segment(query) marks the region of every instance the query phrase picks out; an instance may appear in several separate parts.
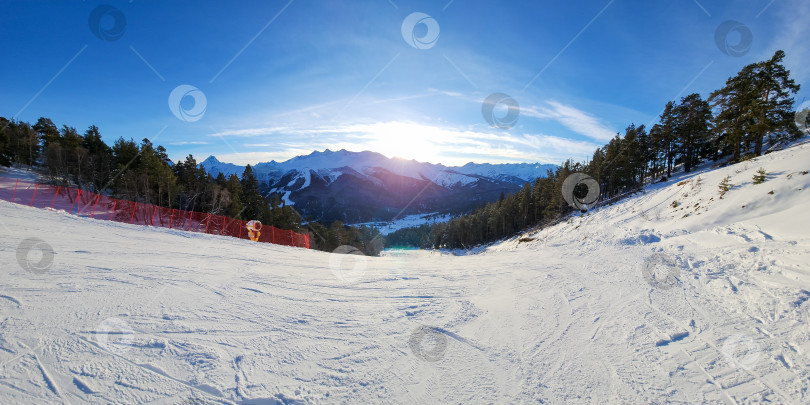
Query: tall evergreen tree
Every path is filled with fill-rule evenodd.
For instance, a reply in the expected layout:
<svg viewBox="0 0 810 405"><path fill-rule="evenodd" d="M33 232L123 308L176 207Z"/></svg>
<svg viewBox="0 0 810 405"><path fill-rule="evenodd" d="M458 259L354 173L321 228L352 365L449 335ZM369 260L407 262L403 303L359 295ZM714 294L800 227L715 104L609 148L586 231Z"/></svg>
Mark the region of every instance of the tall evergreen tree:
<svg viewBox="0 0 810 405"><path fill-rule="evenodd" d="M710 124L712 117L711 109L708 102L702 99L699 94L693 93L683 98L676 109L677 121L677 126L675 131L679 140L678 145L681 161L683 162L685 172L691 172L692 168L699 162L701 151L706 151L706 145L709 141L710 131Z"/></svg>

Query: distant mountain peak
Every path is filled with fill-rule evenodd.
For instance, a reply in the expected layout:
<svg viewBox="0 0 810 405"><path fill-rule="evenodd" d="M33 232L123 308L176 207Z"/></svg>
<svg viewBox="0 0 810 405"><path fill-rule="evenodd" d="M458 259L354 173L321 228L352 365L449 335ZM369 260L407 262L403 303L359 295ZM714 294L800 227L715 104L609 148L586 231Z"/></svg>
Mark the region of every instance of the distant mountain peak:
<svg viewBox="0 0 810 405"><path fill-rule="evenodd" d="M509 193L516 191L524 184L547 174L547 170L557 166L534 163L510 164L483 164L469 163L460 167L452 167L396 157L390 158L373 151L325 150L294 157L282 162L264 162L252 165L255 177L268 188L264 191L278 193L288 205L295 205L303 214L317 219L366 220L399 212L406 207L411 211L433 212L454 209L459 210L470 209L478 204L496 199L502 192ZM227 176L234 174L240 177L246 167L222 162L212 155L199 165L215 177L221 172ZM415 195L422 199L414 202Z"/></svg>

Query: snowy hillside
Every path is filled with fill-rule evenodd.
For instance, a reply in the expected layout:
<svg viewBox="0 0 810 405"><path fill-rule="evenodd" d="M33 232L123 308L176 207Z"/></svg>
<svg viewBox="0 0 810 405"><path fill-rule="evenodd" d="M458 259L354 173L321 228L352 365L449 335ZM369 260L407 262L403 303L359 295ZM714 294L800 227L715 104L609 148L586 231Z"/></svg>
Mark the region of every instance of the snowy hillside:
<svg viewBox="0 0 810 405"><path fill-rule="evenodd" d="M810 174L810 143L732 166L689 174L649 187L646 193L544 230L465 256L423 251L393 252L379 258L332 254L184 232L103 222L0 202L0 255L3 283L0 287L0 402L5 403L539 403L810 403ZM734 187L720 200L717 184L728 175ZM760 166L769 173L766 183L753 185L752 176ZM30 251L22 241L34 237L42 239Z"/></svg>

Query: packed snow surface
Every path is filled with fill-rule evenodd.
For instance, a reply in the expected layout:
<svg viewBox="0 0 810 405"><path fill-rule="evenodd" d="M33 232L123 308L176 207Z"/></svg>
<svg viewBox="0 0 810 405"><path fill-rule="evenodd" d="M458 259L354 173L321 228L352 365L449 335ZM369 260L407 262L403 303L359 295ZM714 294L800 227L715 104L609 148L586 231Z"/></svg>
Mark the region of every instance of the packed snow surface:
<svg viewBox="0 0 810 405"><path fill-rule="evenodd" d="M0 403L550 403L810 403L810 190L810 144L800 146L713 171L704 170L649 187L645 193L557 225L463 256L423 251L389 253L379 258L334 254L158 228L110 223L0 202L2 284L0 288ZM767 182L754 186L751 176L761 166L769 172ZM728 175L734 187L720 200L717 184Z"/></svg>

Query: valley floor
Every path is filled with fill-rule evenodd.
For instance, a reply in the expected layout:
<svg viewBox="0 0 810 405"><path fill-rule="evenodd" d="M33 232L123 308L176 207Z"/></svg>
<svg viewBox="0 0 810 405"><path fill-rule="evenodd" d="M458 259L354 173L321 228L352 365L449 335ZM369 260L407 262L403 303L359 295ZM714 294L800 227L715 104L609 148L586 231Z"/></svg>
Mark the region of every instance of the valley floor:
<svg viewBox="0 0 810 405"><path fill-rule="evenodd" d="M532 242L507 241L470 256L425 251L387 252L378 258L338 255L200 234L104 222L0 202L0 403L529 403L749 403L753 402L806 403L810 400L810 184L810 145L802 145L734 166L682 176L621 203L532 234ZM771 176L761 185L751 185L752 173L762 165ZM716 185L728 174L735 186L720 200ZM43 240L29 252L20 247L26 237Z"/></svg>

